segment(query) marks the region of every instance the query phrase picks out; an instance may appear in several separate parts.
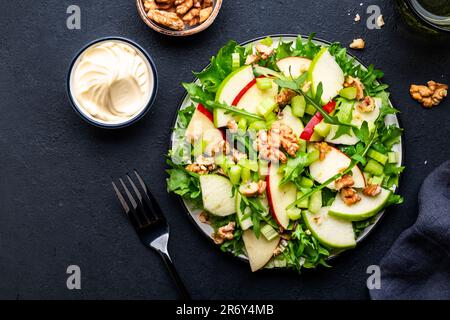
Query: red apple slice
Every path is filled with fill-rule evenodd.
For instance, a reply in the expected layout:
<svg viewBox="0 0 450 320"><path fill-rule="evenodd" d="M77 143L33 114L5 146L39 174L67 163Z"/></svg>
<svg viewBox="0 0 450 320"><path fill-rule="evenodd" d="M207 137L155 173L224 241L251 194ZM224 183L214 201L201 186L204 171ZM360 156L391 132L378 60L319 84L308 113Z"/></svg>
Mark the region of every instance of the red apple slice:
<svg viewBox="0 0 450 320"><path fill-rule="evenodd" d="M293 202L296 200L297 188L292 183L288 183L280 187L280 182L282 179L282 175L278 171L279 167L270 163L269 170L269 174L266 178L267 186L267 192L270 210L274 218L281 227L285 229L287 228L289 223L289 219L286 208Z"/></svg>
<svg viewBox="0 0 450 320"><path fill-rule="evenodd" d="M345 154L338 149L330 146L331 150L327 152L323 160L318 160L312 163L309 167L311 177L319 183L323 183L330 178L346 169L350 165L351 159ZM366 184L365 183L365 179L363 173L359 168L360 167L356 166L351 170L354 181L354 188L364 188ZM334 190L335 188L334 181L327 186L327 187ZM315 148L311 143L308 147L308 149Z"/></svg>
<svg viewBox="0 0 450 320"><path fill-rule="evenodd" d="M193 114L190 122L186 130L185 134L186 140L190 142L199 141L204 144L204 152L210 153L213 147L217 145L218 143L224 139L222 131L216 128L212 120L213 116L205 107L199 104Z"/></svg>
<svg viewBox="0 0 450 320"><path fill-rule="evenodd" d="M261 90L257 87L256 83L256 79L247 84L236 97L233 102L233 106L235 106L240 109L242 109L255 114L257 113L257 108L264 100L269 99L274 99L278 92L278 86L273 82L272 88L265 90Z"/></svg>

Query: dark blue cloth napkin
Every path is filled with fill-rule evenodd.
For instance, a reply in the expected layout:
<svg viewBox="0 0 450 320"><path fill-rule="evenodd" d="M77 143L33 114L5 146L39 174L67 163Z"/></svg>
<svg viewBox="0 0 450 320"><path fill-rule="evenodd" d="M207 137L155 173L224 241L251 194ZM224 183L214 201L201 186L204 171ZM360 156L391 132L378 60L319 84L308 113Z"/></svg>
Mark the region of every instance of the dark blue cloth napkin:
<svg viewBox="0 0 450 320"><path fill-rule="evenodd" d="M372 299L450 299L450 160L444 163L432 172L425 180L419 192L419 214L417 220L413 226L403 232L386 255L382 259L380 264L381 282L381 289L371 289L370 294Z"/></svg>

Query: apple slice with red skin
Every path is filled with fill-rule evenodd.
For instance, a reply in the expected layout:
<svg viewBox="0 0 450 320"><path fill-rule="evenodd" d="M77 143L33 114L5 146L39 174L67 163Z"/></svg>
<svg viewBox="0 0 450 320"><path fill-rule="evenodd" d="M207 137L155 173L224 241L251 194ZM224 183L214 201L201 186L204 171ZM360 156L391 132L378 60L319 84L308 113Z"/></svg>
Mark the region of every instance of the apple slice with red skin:
<svg viewBox="0 0 450 320"><path fill-rule="evenodd" d="M200 137L203 144L205 141L205 146L204 151L209 154L214 146L215 147L220 141L224 140L224 135L223 131L216 128L212 120L213 116L203 105L199 104L193 114L185 133L186 140L190 142L197 141Z"/></svg>
<svg viewBox="0 0 450 320"><path fill-rule="evenodd" d="M304 140L309 141L313 135L314 133L314 127L318 124L323 120L323 116L320 112L316 112L316 113L307 124L304 129L300 135L300 138ZM332 100L326 104L322 107L325 112L330 113L334 110L336 106L336 100Z"/></svg>
<svg viewBox="0 0 450 320"><path fill-rule="evenodd" d="M286 208L293 202L296 200L297 190L296 186L291 183L287 183L280 187L280 182L283 178L282 174L278 173L279 166L269 163L269 173L266 178L267 188L267 193L270 210L272 215L276 221L282 228L287 229L289 223L289 219Z"/></svg>

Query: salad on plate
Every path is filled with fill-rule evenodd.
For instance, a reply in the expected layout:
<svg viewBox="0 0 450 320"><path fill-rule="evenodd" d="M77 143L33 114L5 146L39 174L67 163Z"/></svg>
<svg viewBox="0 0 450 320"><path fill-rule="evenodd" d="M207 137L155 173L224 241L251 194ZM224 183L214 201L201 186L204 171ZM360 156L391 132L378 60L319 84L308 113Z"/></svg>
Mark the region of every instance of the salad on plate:
<svg viewBox="0 0 450 320"><path fill-rule="evenodd" d="M329 44L315 39L312 35L305 40L300 36L268 37L241 45L231 41L219 50L204 70L195 73L196 81L183 84L187 94L178 113L168 159L167 190L181 196L189 212L203 232L208 234L221 249L249 260L252 272L264 268L314 268L319 265L328 266L327 260L341 251L354 247L379 219L385 207L403 202L403 198L395 193L401 171L401 130L395 115L398 111L390 103L387 85L378 81L384 74L372 66L366 67L349 55L339 43Z"/></svg>

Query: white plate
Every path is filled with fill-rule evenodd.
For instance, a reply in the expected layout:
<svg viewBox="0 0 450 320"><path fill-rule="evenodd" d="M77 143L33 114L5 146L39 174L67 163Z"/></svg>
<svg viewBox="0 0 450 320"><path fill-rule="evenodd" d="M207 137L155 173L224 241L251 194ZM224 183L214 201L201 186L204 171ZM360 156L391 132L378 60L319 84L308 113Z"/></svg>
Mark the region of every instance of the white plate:
<svg viewBox="0 0 450 320"><path fill-rule="evenodd" d="M212 240L212 234L214 231L210 225L200 222L198 216L203 210L195 207L192 202L182 198L182 201L186 210L200 231ZM383 215L385 210L381 210L374 218L374 223L370 225L358 236L357 241L358 243L366 237L380 220ZM285 42L290 41L295 41L298 35L289 35L270 35L274 43L275 48L281 39ZM385 118L385 123L388 125L393 125L400 126L396 115L389 114ZM400 137L400 142L393 146L393 150L398 153L399 157L398 166L401 166L402 160L402 142ZM189 106L193 103L186 94L183 99L178 108L178 110L183 109ZM240 44L244 46L252 45L268 36L264 36ZM328 45L331 43L314 37L313 42L322 45ZM175 135L172 133L171 142L171 146L175 145L176 139ZM355 57L355 63L362 65L365 69L365 65ZM246 261L249 259L244 255L237 256ZM339 253L336 253L327 258L330 259L334 257ZM178 122L178 117L176 117L174 125ZM307 37L302 36L304 40ZM351 58L353 56L347 53Z"/></svg>

